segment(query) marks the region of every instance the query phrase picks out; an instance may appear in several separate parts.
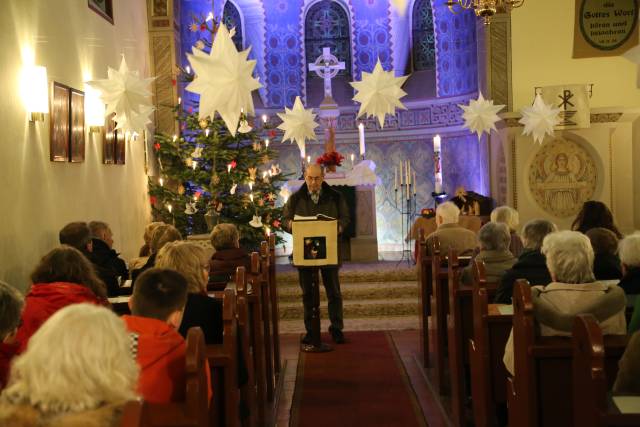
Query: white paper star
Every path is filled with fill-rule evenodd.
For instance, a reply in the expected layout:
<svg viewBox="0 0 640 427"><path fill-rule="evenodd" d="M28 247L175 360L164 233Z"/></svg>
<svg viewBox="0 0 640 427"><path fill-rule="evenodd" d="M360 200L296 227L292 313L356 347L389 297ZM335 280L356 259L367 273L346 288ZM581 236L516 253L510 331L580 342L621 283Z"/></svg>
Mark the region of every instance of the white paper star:
<svg viewBox="0 0 640 427"><path fill-rule="evenodd" d="M397 11L399 16L403 17L405 15L408 3L407 0L392 0L391 2L395 7Z"/></svg>
<svg viewBox="0 0 640 427"><path fill-rule="evenodd" d="M554 126L558 124L560 120L559 115L560 109L551 105L547 105L543 100L540 94L537 93L533 106L521 109L522 117L518 122L524 125L523 135L528 135L532 134L534 141L541 143L544 139L545 135L554 135Z"/></svg>
<svg viewBox="0 0 640 427"><path fill-rule="evenodd" d="M496 130L495 123L501 119L496 114L506 106L502 105L494 105L492 100L485 100L481 92L477 100L470 100L469 105L458 105L464 112L462 116L465 122L464 127L477 134L479 139L483 133L489 134L491 130Z"/></svg>
<svg viewBox="0 0 640 427"><path fill-rule="evenodd" d="M284 131L283 142L287 140L295 141L302 152L306 139L315 140L316 136L314 130L318 125L315 121L315 115L312 109L305 109L300 97L296 97L293 108L289 109L285 107L285 113L277 113L282 122L277 128Z"/></svg>
<svg viewBox="0 0 640 427"><path fill-rule="evenodd" d="M384 127L384 119L386 114L395 114L395 108L407 109L399 99L407 94L401 87L409 76L395 77L393 70L385 72L379 59L372 73L362 72L361 81L349 83L359 92L352 98L361 104L358 114L358 118L366 114L366 116L376 116L381 127Z"/></svg>
<svg viewBox="0 0 640 427"><path fill-rule="evenodd" d="M187 54L190 63L195 73L195 79L185 88L194 93L200 94L199 118L214 117L216 110L224 121L230 133L235 137L242 109L249 114L254 114L254 107L251 92L262 86L257 79L252 76L257 61L247 59L251 48L238 53L225 25L220 25L209 55L193 47L193 54Z"/></svg>
<svg viewBox="0 0 640 427"><path fill-rule="evenodd" d="M118 123L117 129L133 131L140 131L149 122L148 116L153 110L150 97L149 85L155 78L140 78L138 71L130 71L123 56L119 69L108 68L108 78L87 82L87 84L101 93L101 99L107 106L105 110L105 116L115 113L113 120Z"/></svg>

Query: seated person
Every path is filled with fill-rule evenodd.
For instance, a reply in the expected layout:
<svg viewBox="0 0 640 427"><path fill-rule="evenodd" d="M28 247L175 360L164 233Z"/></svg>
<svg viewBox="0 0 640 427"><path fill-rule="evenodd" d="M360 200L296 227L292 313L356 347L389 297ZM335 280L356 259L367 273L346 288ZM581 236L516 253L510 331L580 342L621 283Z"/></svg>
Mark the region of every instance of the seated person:
<svg viewBox="0 0 640 427"><path fill-rule="evenodd" d="M613 388L613 393L626 394L640 394L640 332L634 332L628 343L625 351L618 364L618 371Z"/></svg>
<svg viewBox="0 0 640 427"><path fill-rule="evenodd" d="M215 251L211 258L210 264L209 281L210 288L216 290L223 290L228 282L234 280L237 266L244 266L248 272L250 269L250 258L246 250L240 247L239 240L239 234L235 225L227 223L215 225L210 237L211 243Z"/></svg>
<svg viewBox="0 0 640 427"><path fill-rule="evenodd" d="M619 258L616 253L618 248L618 239L614 233L606 228L598 227L589 230L585 233L591 242L595 255L594 265L593 269L596 280L619 280L622 278L621 263Z"/></svg>
<svg viewBox="0 0 640 427"><path fill-rule="evenodd" d="M178 332L187 298L187 280L180 274L172 270L155 268L151 268L142 273L138 279L129 303L132 315L126 315L122 317L137 344L134 351L140 370L138 392L147 401L153 403L166 403L183 401L185 396L185 359L186 347L185 340Z"/></svg>
<svg viewBox="0 0 640 427"><path fill-rule="evenodd" d="M83 426L102 427L119 425L124 404L137 398L135 391L139 370L131 354L131 341L123 322L108 309L87 304L76 304L60 310L45 322L32 338L25 353L18 357L13 364L9 384L0 396L0 425L9 427L28 426L52 427L57 426Z"/></svg>
<svg viewBox="0 0 640 427"><path fill-rule="evenodd" d="M94 263L102 267L103 269L112 271L116 279L115 283L119 285L123 281L128 280L129 274L126 263L113 248L113 234L108 224L98 221L93 221L88 224L91 233L92 241L92 259ZM118 289L113 289L109 288L108 291L109 296L116 296L120 293Z"/></svg>
<svg viewBox="0 0 640 427"><path fill-rule="evenodd" d="M24 298L18 290L0 280L0 343L12 344L19 326L24 303ZM0 367L0 390L4 389L7 374L9 370L9 360L1 360L5 364Z"/></svg>
<svg viewBox="0 0 640 427"><path fill-rule="evenodd" d="M437 237L440 243L440 249L442 254L446 254L451 247L455 248L459 255L471 254L476 247L476 235L471 231L458 225L460 210L456 205L451 202L446 202L439 205L436 209L436 218L437 230L426 237L428 251L433 237Z"/></svg>
<svg viewBox="0 0 640 427"><path fill-rule="evenodd" d="M593 228L601 227L612 231L618 239L622 239L623 236L614 223L613 216L609 208L603 202L590 200L584 203L580 211L577 215L570 229L584 233Z"/></svg>
<svg viewBox="0 0 640 427"><path fill-rule="evenodd" d="M49 317L62 308L68 305L85 302L101 305L107 305L105 285L97 278L90 262L76 249L66 245L54 249L44 256L31 275L32 284L25 298L25 305L21 319L21 324L18 329L13 344L0 344L0 366L5 366L16 355L24 352L31 337ZM3 375L0 371L0 382Z"/></svg>
<svg viewBox="0 0 640 427"><path fill-rule="evenodd" d="M156 267L173 270L179 273L187 280L188 296L182 320L178 332L185 338L190 327L199 326L202 330L207 344L222 344L223 334L222 302L207 295L207 286L209 275L209 260L205 248L195 243L183 241L175 241L167 244L160 250L156 259Z"/></svg>
<svg viewBox="0 0 640 427"><path fill-rule="evenodd" d="M101 264L101 261L93 253L93 241L91 237L91 232L89 226L84 222L73 222L66 225L59 233L59 240L61 244L72 246L81 252L92 264L97 275L106 286L108 295L118 295L119 289L119 285L117 277L119 274L109 266Z"/></svg>
<svg viewBox="0 0 640 427"><path fill-rule="evenodd" d="M626 302L622 291L616 284L596 281L592 269L594 253L589 240L584 234L573 231L562 231L549 234L543 241L542 252L546 257L547 266L553 281L546 286L537 286L532 288L532 301L541 336L571 336L571 318L578 314L593 314L599 322L604 334L626 334L625 306ZM504 362L507 369L514 376L513 343L513 330L505 347Z"/></svg>
<svg viewBox="0 0 640 427"><path fill-rule="evenodd" d="M165 244L173 241L182 240L182 237L180 233L173 225L163 224L156 227L152 235L150 248L151 254L145 264L140 268L131 271L131 278L134 285L138 276L146 270L155 266L155 260L158 252Z"/></svg>
<svg viewBox="0 0 640 427"><path fill-rule="evenodd" d="M478 239L480 250L475 259L479 261L484 261L486 269L487 282L494 283L499 282L505 271L515 263L516 259L508 248L511 241L511 237L507 225L502 223L489 222L482 227L478 234ZM464 268L461 280L463 284L468 285L472 284L473 280L472 266L470 265Z"/></svg>
<svg viewBox="0 0 640 427"><path fill-rule="evenodd" d="M494 209L491 213L490 218L491 222L503 223L506 224L510 232L510 240L509 251L517 258L522 252L524 248L522 241L516 230L519 224L519 215L516 210L508 206L501 206Z"/></svg>
<svg viewBox="0 0 640 427"><path fill-rule="evenodd" d="M556 231L556 226L552 223L546 220L532 220L523 226L523 238L524 250L510 269L506 270L498 286L494 302L500 304L511 304L514 284L516 279L527 279L531 285L545 285L551 282L551 278L546 265L545 257L540 250L544 237L550 233Z"/></svg>
<svg viewBox="0 0 640 427"><path fill-rule="evenodd" d="M152 222L145 227L143 236L144 244L140 249L139 254L137 258L133 258L129 263L129 270L138 269L145 265L151 253L150 247L153 233L158 226L166 224L163 222Z"/></svg>
<svg viewBox="0 0 640 427"><path fill-rule="evenodd" d="M627 295L636 295L640 294L640 233L634 233L622 239L619 244L618 252L622 265L622 270L623 276L618 285L624 290Z"/></svg>

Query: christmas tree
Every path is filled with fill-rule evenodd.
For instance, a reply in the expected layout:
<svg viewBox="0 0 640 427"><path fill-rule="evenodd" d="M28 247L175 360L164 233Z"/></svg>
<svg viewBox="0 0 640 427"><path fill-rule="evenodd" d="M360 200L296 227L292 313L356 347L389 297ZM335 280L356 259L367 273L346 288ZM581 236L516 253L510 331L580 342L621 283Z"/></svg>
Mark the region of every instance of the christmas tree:
<svg viewBox="0 0 640 427"><path fill-rule="evenodd" d="M174 108L181 131L180 135L156 134L154 146L160 168L160 177L149 181L149 190L154 218L176 226L185 235L206 233L218 223L234 223L240 232L242 246L248 249L255 249L269 232L281 231L281 208L276 205L280 185L287 177L283 175L277 162L277 152L268 145L276 135L274 130L269 127L267 118L263 115L261 129L254 130L249 118L239 109L239 121L234 121L238 129L230 133L228 115L225 121L212 113L203 118L199 111L199 101L185 101ZM216 33L217 25L203 19L199 27L208 29L211 34ZM181 81L192 81L195 75L182 69ZM211 44L204 41L198 44L203 50L211 49Z"/></svg>

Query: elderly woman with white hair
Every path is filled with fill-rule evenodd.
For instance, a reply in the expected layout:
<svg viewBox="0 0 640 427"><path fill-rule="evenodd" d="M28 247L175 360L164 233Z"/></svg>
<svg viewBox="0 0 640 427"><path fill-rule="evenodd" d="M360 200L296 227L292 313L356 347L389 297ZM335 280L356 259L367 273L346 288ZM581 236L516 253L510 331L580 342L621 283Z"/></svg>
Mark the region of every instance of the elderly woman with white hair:
<svg viewBox="0 0 640 427"><path fill-rule="evenodd" d="M516 257L520 256L524 249L524 246L521 238L516 231L519 224L519 215L516 210L508 206L499 206L492 211L490 215L490 221L494 223L503 223L507 225L510 233L510 238L509 251Z"/></svg>
<svg viewBox="0 0 640 427"><path fill-rule="evenodd" d="M436 209L436 218L437 230L427 236L426 240L428 249L434 237L437 237L440 243L440 247L443 253L447 253L449 248L453 248L460 254L470 254L476 249L476 237L475 233L459 225L460 210L453 202L446 202L439 205Z"/></svg>
<svg viewBox="0 0 640 427"><path fill-rule="evenodd" d="M573 318L578 314L593 314L599 322L604 334L626 334L626 323L625 314L626 300L623 290L613 282L596 282L592 269L594 258L594 253L588 237L577 231L562 231L549 234L543 241L542 252L546 257L547 266L553 281L546 286L536 286L532 288L532 299L536 319L539 324L541 336L571 336ZM510 373L514 375L513 346L513 333L511 335L505 349L504 362Z"/></svg>
<svg viewBox="0 0 640 427"><path fill-rule="evenodd" d="M492 283L499 282L507 269L511 268L516 259L509 250L509 245L511 241L509 229L506 224L493 222L490 222L481 227L478 233L478 241L480 249L479 253L474 257L478 261L483 261L485 265L487 281ZM471 284L473 277L472 266L468 266L463 270L462 281L463 284Z"/></svg>
<svg viewBox="0 0 640 427"><path fill-rule="evenodd" d="M627 236L620 241L618 248L618 253L622 266L623 277L620 281L619 286L624 290L627 295L635 295L640 294L640 232L635 233Z"/></svg>
<svg viewBox="0 0 640 427"><path fill-rule="evenodd" d="M135 391L139 372L135 359L131 356L131 341L123 321L108 309L88 304L75 304L62 309L49 318L30 340L26 351L14 361L8 386L0 396L0 425L10 427L38 426L42 427L75 426L108 427L118 425L124 403L138 398Z"/></svg>

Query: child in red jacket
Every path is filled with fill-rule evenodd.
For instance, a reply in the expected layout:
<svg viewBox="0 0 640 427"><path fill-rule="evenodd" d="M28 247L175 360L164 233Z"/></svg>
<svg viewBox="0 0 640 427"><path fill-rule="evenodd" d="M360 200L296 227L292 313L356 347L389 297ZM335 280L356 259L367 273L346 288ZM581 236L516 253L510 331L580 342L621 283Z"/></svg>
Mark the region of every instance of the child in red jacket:
<svg viewBox="0 0 640 427"><path fill-rule="evenodd" d="M178 332L187 298L187 281L182 275L172 270L153 268L141 274L137 279L133 294L129 302L132 315L123 316L128 329L133 335L133 347L140 369L138 392L147 401L153 403L166 403L184 400L185 394L185 341Z"/></svg>

